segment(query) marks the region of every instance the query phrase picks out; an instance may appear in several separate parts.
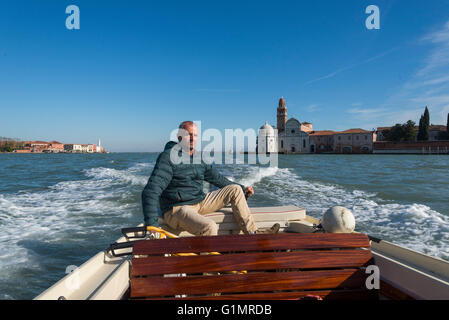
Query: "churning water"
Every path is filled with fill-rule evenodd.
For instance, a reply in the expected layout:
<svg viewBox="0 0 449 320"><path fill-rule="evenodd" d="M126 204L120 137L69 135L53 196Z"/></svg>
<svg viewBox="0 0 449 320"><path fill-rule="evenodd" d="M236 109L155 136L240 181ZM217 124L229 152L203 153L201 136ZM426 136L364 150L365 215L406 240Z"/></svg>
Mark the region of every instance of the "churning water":
<svg viewBox="0 0 449 320"><path fill-rule="evenodd" d="M109 154L0 154L0 299L31 299L63 277L67 266L81 264L99 251L103 250L120 236L120 228L137 225L143 221L140 199L141 192L151 173L158 154L149 153L115 153ZM304 207L309 215L319 218L330 206L341 205L353 210L356 220L356 230L381 238L430 255L449 260L449 156L393 155L280 155L278 168L261 167L254 165L239 164L218 166L219 170L231 180L247 185L254 185L256 194L249 199L249 206L269 206L292 205Z"/></svg>

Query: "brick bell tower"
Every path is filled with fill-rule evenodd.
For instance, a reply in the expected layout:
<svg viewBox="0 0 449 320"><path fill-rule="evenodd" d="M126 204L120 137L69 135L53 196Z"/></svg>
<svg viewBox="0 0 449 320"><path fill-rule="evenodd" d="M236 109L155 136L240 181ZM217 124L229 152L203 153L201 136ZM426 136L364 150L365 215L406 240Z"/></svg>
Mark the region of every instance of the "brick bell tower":
<svg viewBox="0 0 449 320"><path fill-rule="evenodd" d="M277 125L278 133L283 132L285 129L285 124L287 121L287 110L285 101L283 97L280 98L279 103L277 110Z"/></svg>

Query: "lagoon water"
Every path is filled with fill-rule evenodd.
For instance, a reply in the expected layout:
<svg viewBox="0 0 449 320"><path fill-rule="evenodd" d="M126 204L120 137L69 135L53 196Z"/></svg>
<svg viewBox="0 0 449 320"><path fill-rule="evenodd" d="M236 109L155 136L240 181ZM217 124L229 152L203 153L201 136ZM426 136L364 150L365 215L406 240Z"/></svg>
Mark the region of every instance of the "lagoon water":
<svg viewBox="0 0 449 320"><path fill-rule="evenodd" d="M63 277L68 266L81 264L99 251L103 250L120 236L120 228L137 225L142 222L140 195L151 173L157 157L157 153L112 153L103 154L0 154L0 299L31 299ZM249 206L269 206L294 205L306 208L308 214L318 218L331 206L342 205L352 210L356 218L357 230L449 261L449 156L392 155L280 155L278 167L270 168L244 164L218 165L219 170L231 180L247 185L254 185L256 194L249 199Z"/></svg>

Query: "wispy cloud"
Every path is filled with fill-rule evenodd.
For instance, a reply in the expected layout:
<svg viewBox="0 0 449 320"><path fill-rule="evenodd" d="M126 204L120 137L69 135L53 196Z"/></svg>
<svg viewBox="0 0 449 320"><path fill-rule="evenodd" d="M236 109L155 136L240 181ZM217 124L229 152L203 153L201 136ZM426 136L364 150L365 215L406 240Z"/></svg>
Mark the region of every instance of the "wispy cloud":
<svg viewBox="0 0 449 320"><path fill-rule="evenodd" d="M347 71L363 65L379 59L391 53L399 48L400 47L395 47L380 54L372 57L361 62L345 67L338 69L335 71L328 74L315 79L309 81L304 84L306 85L311 84L322 80L331 78L345 71Z"/></svg>
<svg viewBox="0 0 449 320"><path fill-rule="evenodd" d="M392 124L402 121L412 120L417 122L426 105L430 108L431 122L435 124L445 124L449 110L449 20L440 29L430 33L421 38L418 44L431 46L428 54L424 59L421 65L414 74L403 86L397 93L388 98L381 107L392 111L378 118L385 124Z"/></svg>
<svg viewBox="0 0 449 320"><path fill-rule="evenodd" d="M435 48L427 58L424 67L416 74L419 76L428 76L430 72L443 67L447 67L449 64L449 20L443 27L442 29L431 33L423 37L421 40L422 43L431 43L437 46Z"/></svg>
<svg viewBox="0 0 449 320"><path fill-rule="evenodd" d="M423 85L427 86L428 85L435 85L444 83L449 82L449 75L447 76L445 76L430 80L423 82Z"/></svg>
<svg viewBox="0 0 449 320"><path fill-rule="evenodd" d="M218 93L231 93L240 92L240 89L215 89L203 88L199 88L201 89L196 89L193 91L200 92Z"/></svg>
<svg viewBox="0 0 449 320"><path fill-rule="evenodd" d="M357 108L353 108L346 111L349 113L354 114L368 115L373 114L378 114L386 111L387 110L382 108L364 109Z"/></svg>
<svg viewBox="0 0 449 320"><path fill-rule="evenodd" d="M305 109L309 112L315 112L321 109L319 107L321 106L318 104L311 104L305 107Z"/></svg>
<svg viewBox="0 0 449 320"><path fill-rule="evenodd" d="M386 98L384 103L374 107L366 108L362 108L362 105L354 104L346 111L353 120L357 120L361 127L367 127L389 126L398 123L402 123L411 120L417 123L426 106L430 109L431 123L436 124L445 124L449 110L449 21L437 30L426 35L420 38L416 45L429 46L428 54L424 57L420 65L413 74L396 93Z"/></svg>

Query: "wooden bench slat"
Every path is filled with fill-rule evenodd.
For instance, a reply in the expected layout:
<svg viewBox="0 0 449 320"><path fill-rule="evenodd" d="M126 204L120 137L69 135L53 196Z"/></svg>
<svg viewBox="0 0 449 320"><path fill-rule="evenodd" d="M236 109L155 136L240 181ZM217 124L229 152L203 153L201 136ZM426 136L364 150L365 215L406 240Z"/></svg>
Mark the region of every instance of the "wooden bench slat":
<svg viewBox="0 0 449 320"><path fill-rule="evenodd" d="M197 252L213 252L252 251L298 249L319 249L342 248L359 248L363 247L367 248L370 246L368 237L363 234L312 234L280 233L282 234L236 235L213 236L207 237L188 237L175 239L145 240L139 240L134 243L133 255L152 255L170 253Z"/></svg>
<svg viewBox="0 0 449 320"><path fill-rule="evenodd" d="M308 295L318 296L326 300L371 300L376 298L378 294L376 290L358 289L351 289L349 290L331 290L309 291L272 292L262 293L227 294L215 296L197 296L170 298L146 298L146 300L292 300L299 299Z"/></svg>
<svg viewBox="0 0 449 320"><path fill-rule="evenodd" d="M356 269L345 269L341 270L327 270L295 272L262 272L237 275L199 276L177 277L157 277L133 278L131 282L131 298L146 297L167 296L183 294L204 294L217 292L224 293L253 292L287 290L303 290L345 288L360 288L364 281L366 275L363 271Z"/></svg>
<svg viewBox="0 0 449 320"><path fill-rule="evenodd" d="M371 251L367 250L327 250L325 251L272 252L243 253L216 255L178 256L165 257L163 256L151 256L144 258L137 258L133 259L131 276L155 275L185 273L189 274L207 272L215 272L237 270L246 270L250 271L261 270L269 270L291 268L308 269L317 268L321 269L330 268L352 268L361 267L368 263L372 257Z"/></svg>

